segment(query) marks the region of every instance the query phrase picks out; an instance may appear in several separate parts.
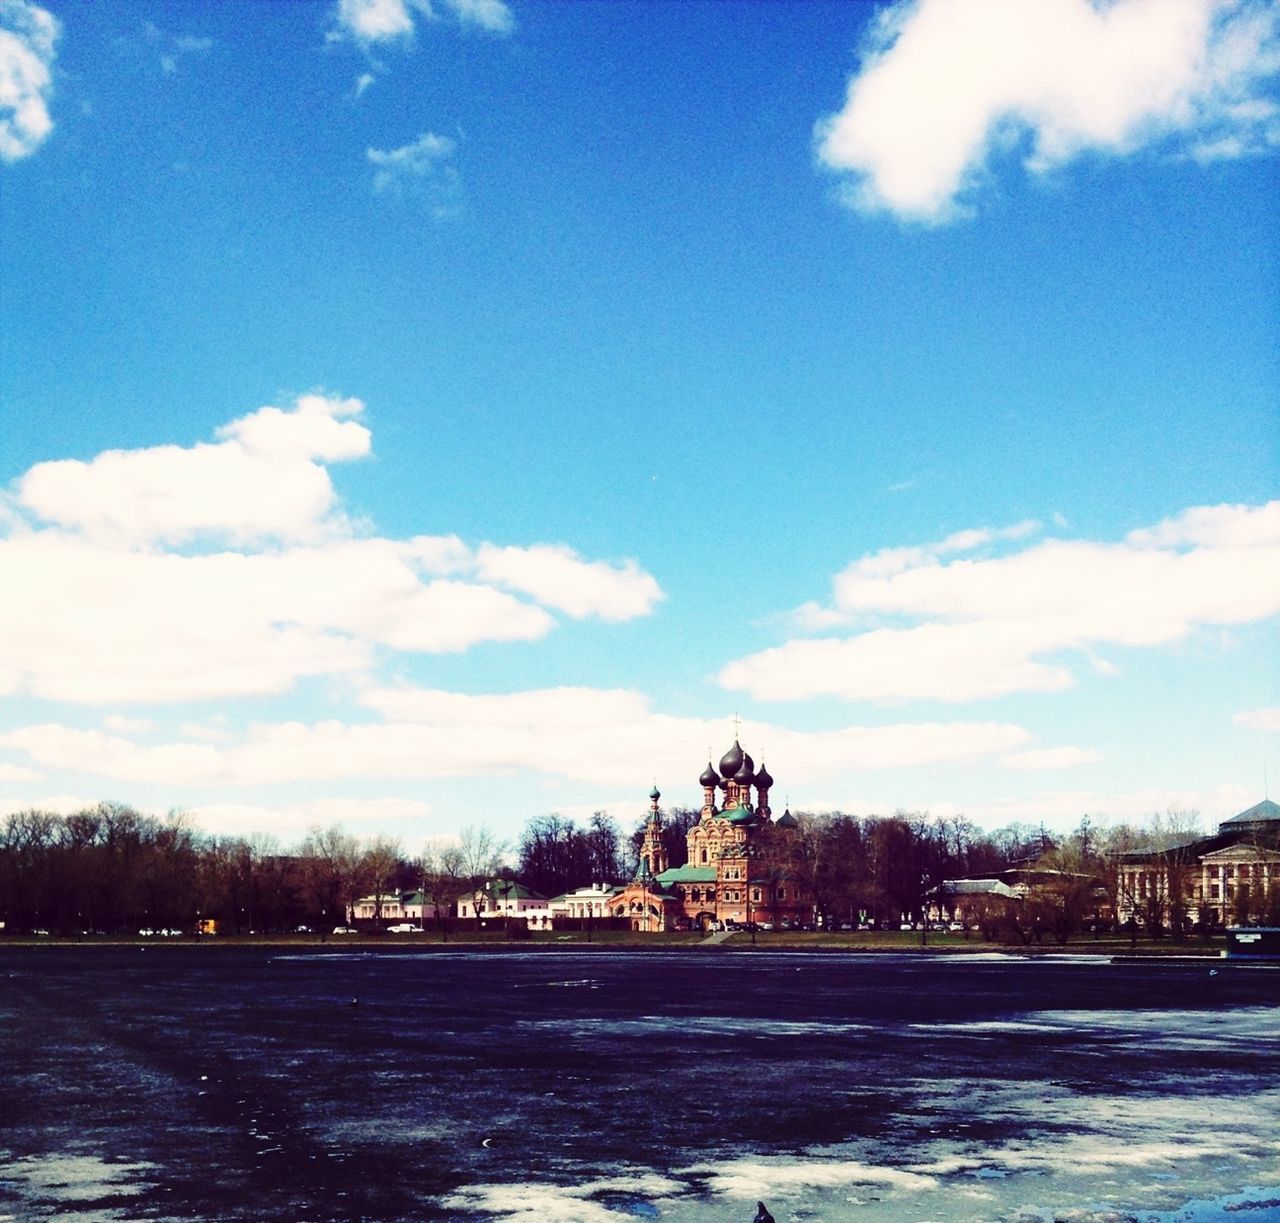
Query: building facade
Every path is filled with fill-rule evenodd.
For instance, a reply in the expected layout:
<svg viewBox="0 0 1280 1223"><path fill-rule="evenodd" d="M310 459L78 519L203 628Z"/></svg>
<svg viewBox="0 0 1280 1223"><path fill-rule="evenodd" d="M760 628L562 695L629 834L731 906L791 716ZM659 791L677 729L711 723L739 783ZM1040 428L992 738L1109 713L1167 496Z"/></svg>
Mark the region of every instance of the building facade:
<svg viewBox="0 0 1280 1223"><path fill-rule="evenodd" d="M775 822L768 800L774 781L762 762L758 770L737 739L715 768L709 761L699 780L704 796L699 819L686 835L687 863L672 868L664 844L659 790L653 789L636 878L616 893L608 903L609 916L628 919L632 929L653 932L728 924L807 924L813 920L813 897L803 878L799 853L798 823L787 810Z"/></svg>
<svg viewBox="0 0 1280 1223"><path fill-rule="evenodd" d="M1210 925L1245 924L1274 918L1280 910L1280 804L1266 800L1221 823L1215 835L1180 844L1123 854L1117 858L1116 917L1121 922L1134 921L1148 926L1205 923Z"/></svg>

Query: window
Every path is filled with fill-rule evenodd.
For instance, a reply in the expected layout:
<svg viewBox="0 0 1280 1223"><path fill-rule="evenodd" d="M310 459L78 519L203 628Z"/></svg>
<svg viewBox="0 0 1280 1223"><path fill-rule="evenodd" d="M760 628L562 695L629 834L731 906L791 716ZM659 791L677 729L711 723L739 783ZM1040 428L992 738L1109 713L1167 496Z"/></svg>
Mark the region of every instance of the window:
<svg viewBox="0 0 1280 1223"><path fill-rule="evenodd" d="M777 899L781 900L785 899L786 894L784 889L779 888L777 891Z"/></svg>
<svg viewBox="0 0 1280 1223"><path fill-rule="evenodd" d="M708 850L704 847L701 851L701 862L705 864L708 862Z"/></svg>
<svg viewBox="0 0 1280 1223"><path fill-rule="evenodd" d="M761 891L758 887L752 890L752 899L758 903L761 899Z"/></svg>

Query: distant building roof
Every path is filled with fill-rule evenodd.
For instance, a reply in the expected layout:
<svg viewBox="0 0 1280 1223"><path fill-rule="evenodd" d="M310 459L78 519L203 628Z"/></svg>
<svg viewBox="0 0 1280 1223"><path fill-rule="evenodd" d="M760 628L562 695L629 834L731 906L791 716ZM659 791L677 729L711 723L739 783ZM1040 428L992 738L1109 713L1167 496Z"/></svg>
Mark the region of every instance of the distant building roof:
<svg viewBox="0 0 1280 1223"><path fill-rule="evenodd" d="M511 899L530 899L543 900L547 898L515 880L508 881L499 879L489 881L479 890L495 899L501 899L505 901Z"/></svg>
<svg viewBox="0 0 1280 1223"><path fill-rule="evenodd" d="M1280 821L1280 804L1265 798L1263 801L1223 822L1219 828L1224 828L1230 825L1236 825L1262 823L1274 821Z"/></svg>
<svg viewBox="0 0 1280 1223"><path fill-rule="evenodd" d="M1015 899L1019 894L1003 881L996 879L959 879L957 880L944 880L934 891L942 895L952 896L967 895L992 895Z"/></svg>

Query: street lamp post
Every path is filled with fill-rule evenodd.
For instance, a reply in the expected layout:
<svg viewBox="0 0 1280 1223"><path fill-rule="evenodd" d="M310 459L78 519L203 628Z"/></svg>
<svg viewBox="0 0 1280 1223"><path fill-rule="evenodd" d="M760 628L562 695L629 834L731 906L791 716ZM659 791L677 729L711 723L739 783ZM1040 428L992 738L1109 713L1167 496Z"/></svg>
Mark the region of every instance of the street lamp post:
<svg viewBox="0 0 1280 1223"><path fill-rule="evenodd" d="M928 889L928 874L924 873L921 878L921 948L927 946L928 917L927 905Z"/></svg>
<svg viewBox="0 0 1280 1223"><path fill-rule="evenodd" d="M503 920L503 934L504 938L508 937L509 933L508 923L509 919L509 897L514 885L511 880L506 880L499 890L502 892L503 902L502 912Z"/></svg>

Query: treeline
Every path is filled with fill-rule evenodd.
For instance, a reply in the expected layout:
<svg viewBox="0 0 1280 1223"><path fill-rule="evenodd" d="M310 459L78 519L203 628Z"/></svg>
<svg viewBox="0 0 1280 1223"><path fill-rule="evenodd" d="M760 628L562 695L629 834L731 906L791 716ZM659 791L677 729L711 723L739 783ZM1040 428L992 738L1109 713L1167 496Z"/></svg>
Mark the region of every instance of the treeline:
<svg viewBox="0 0 1280 1223"><path fill-rule="evenodd" d="M143 928L194 930L198 921L212 919L223 932L285 932L304 924L319 929L346 921L347 907L356 897L424 889L429 908L444 914L495 876L516 880L550 898L590 883L619 883L634 876L644 823L624 834L609 813L598 811L583 824L555 813L531 818L514 845L503 842L484 826L465 827L457 837L411 858L394 839L375 837L362 841L338 826L314 830L287 851L268 836L234 837L204 834L184 812L157 818L112 802L66 816L31 810L0 819L0 920L11 933L43 928L55 932L132 932ZM1119 825L1100 830L1086 816L1072 833L1054 838L1041 827L1018 823L989 833L962 817L934 818L924 813L900 811L886 817L800 812L791 860L778 867L804 884L826 922L890 922L922 916L927 893L947 879L988 876L1031 863L1062 874L1058 886L1039 889L1036 904L1000 908L1001 933L1025 939L1048 931L1061 938L1098 906L1099 885L1114 899L1113 854L1151 842L1155 833L1186 838L1198 816L1185 812L1175 830L1153 818L1141 827ZM664 840L672 867L686 862L686 835L701 813L679 806L663 812Z"/></svg>
<svg viewBox="0 0 1280 1223"><path fill-rule="evenodd" d="M1083 919L1097 900L1096 890L1114 883L1107 855L1150 837L1125 825L1102 832L1086 817L1070 835L1051 836L1043 827L1017 823L989 833L963 817L934 818L925 813L900 811L888 816L856 816L838 812L797 814L799 826L790 861L776 868L801 881L814 897L817 910L827 922L892 921L921 918L927 892L949 879L988 876L1033 863L1062 874L1062 884L1043 892L1044 903L1030 904L1011 914L993 912L992 921L1013 937L1033 937L1045 929L1056 932ZM548 897L591 882L616 883L634 874L646 823L642 821L624 838L606 812L596 812L585 826L555 813L530 819L515 848L519 880ZM663 841L670 866L686 864L688 831L701 817L697 809L674 807L663 811Z"/></svg>
<svg viewBox="0 0 1280 1223"><path fill-rule="evenodd" d="M101 932L118 933L149 929L195 930L197 921L211 919L225 932L278 932L345 921L347 903L363 891L416 886L421 876L415 864L405 861L397 842L378 837L362 842L339 827L313 831L287 853L271 837L229 837L202 834L183 812L157 818L116 803L106 803L66 816L31 810L10 814L0 821L0 921L9 932L45 929L55 933Z"/></svg>

